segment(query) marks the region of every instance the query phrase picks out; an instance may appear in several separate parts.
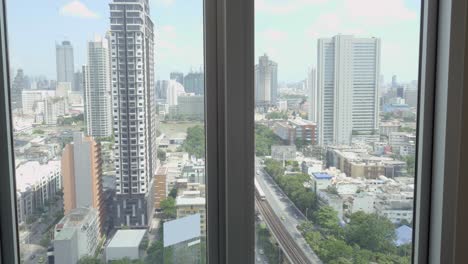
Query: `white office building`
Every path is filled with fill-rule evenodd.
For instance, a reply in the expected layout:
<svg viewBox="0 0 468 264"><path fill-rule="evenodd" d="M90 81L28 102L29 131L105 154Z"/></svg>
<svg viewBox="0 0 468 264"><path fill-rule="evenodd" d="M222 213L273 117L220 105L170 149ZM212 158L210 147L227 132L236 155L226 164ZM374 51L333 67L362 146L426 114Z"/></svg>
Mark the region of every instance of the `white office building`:
<svg viewBox="0 0 468 264"><path fill-rule="evenodd" d="M169 106L174 106L178 105L178 97L184 94L185 94L185 90L182 84L174 80L170 80L168 81L167 90L167 95L166 102Z"/></svg>
<svg viewBox="0 0 468 264"><path fill-rule="evenodd" d="M114 0L110 5L110 12L111 28L110 32L111 46L111 79L113 102L113 122L115 141L116 195L114 223L118 226L147 226L152 209L147 207L153 203L147 200L151 181L156 169L156 120L154 70L154 26L149 11L149 0Z"/></svg>
<svg viewBox="0 0 468 264"><path fill-rule="evenodd" d="M55 91L51 90L23 90L22 93L22 100L23 114L34 114L43 113L44 109L43 110L43 105L37 103L41 102L46 98L55 96Z"/></svg>
<svg viewBox="0 0 468 264"><path fill-rule="evenodd" d="M318 136L320 145L335 144L350 144L352 134L373 134L378 128L379 101L380 55L380 40L376 38L358 38L348 35L338 35L331 38L318 39L317 87L318 97Z"/></svg>
<svg viewBox="0 0 468 264"><path fill-rule="evenodd" d="M88 41L87 58L87 65L83 65L83 83L85 99L85 115L87 127L87 135L95 137L108 137L112 135L112 121L110 84L109 55L108 40L97 36L94 41Z"/></svg>

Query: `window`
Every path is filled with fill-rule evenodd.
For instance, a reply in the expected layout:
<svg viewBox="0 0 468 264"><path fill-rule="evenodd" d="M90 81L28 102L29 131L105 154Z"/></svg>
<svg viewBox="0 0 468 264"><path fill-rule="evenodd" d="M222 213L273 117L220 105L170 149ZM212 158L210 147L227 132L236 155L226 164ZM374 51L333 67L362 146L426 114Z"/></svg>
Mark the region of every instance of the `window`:
<svg viewBox="0 0 468 264"><path fill-rule="evenodd" d="M400 217L414 211L415 168L417 135L420 20L421 5L416 1L353 1L281 2L256 0L256 34L255 97L256 173L255 179L257 215L256 222L256 260L279 264L285 259L300 263L333 262L382 262L383 255L400 263L411 262L413 219Z"/></svg>
<svg viewBox="0 0 468 264"><path fill-rule="evenodd" d="M33 208L17 207L18 236L21 262L48 262L47 258L54 258L56 263L80 263L86 259L105 262L127 258L158 264L162 258L173 263L206 263L206 204L204 116L204 78L185 84L184 76L192 74L204 75L203 70L203 1L193 1L189 4L175 2L170 7L161 2L143 0L133 1L112 0L96 3L82 1L64 2L60 8L45 3L31 5L26 8L21 2L5 0L8 4L9 40L13 47L10 60L14 82L11 89L16 95L11 112L13 123L26 125L21 130L14 124L13 141L21 142L22 152L15 149L16 187L16 199L19 205L31 202ZM27 40L19 32L34 31L41 35L33 49L20 48L17 44ZM44 10L36 16L38 23L16 21L22 10L28 12L37 8ZM122 254L118 244L132 242L128 247L143 254ZM22 106L22 93L38 93L27 106ZM89 41L89 34L96 31L101 35ZM109 31L111 42L118 45L109 45L106 35ZM188 177L193 170L197 170L197 177ZM77 247L83 244L89 245L85 250ZM66 36L66 40L54 39L58 36ZM118 66L111 67L111 62L118 62ZM138 101L134 90L138 86ZM157 21L158 27L153 28L153 21ZM168 145L163 149L157 147L162 144Z"/></svg>
<svg viewBox="0 0 468 264"><path fill-rule="evenodd" d="M254 158L254 140L255 124L253 116L256 96L254 86L260 80L255 78L255 63L265 52L255 33L254 16L258 33L262 26L263 16L268 13L282 16L281 21L296 20L301 23L300 15L290 19L283 19L291 13L307 9L300 6L326 5L333 1L297 1L256 0L256 8L253 0L205 0L203 6L205 37L203 60L205 73L196 75L204 77L206 100L206 180L208 184L207 209L199 208L200 213L207 212L206 217L200 217L200 227L206 223L207 230L206 237L208 258L210 263L255 263L259 257L261 262L272 253L264 247L256 249L255 234L256 225L254 203L256 164L267 166L271 161ZM392 144L400 144L406 140L416 139L416 146L406 146L399 148L409 155L416 153L414 170L416 174L415 194L404 198L415 202L413 219L413 210L399 211L408 213L407 217L399 217L392 211L383 213L389 217L412 219L414 227L413 262L418 263L466 263L464 246L468 242L463 225L468 221L463 203L467 198L466 187L467 183L462 176L467 169L466 156L466 138L467 132L463 122L466 118L468 96L463 91L466 86L465 70L466 26L466 2L461 0L449 0L445 1L425 0L421 9L421 27L418 96L417 138L401 136L392 138ZM22 53L12 52L12 46L19 50L23 46L14 42L21 35L33 36L36 32L42 37L57 26L65 27L67 23L57 23L45 30L31 30L47 22L42 20L26 27L13 30L14 26L25 25L22 15L27 14L25 7L31 7L40 4L36 9L45 10L44 3L28 3L22 6L20 14L14 15L14 5L21 2L8 0L8 28L10 33L8 42L5 33L5 16L3 16L0 31L1 65L0 79L2 83L0 97L5 104L0 104L0 139L3 146L0 150L0 170L4 177L0 177L0 230L1 242L2 262L9 263L20 263L23 251L17 252L17 246L25 239L23 227L15 228L23 214L37 209L31 199L41 198L43 202L60 195L52 192L62 187L59 170L52 171L38 186L43 187L49 180L52 186L35 197L17 196L14 177L16 168L14 155L23 156L22 150L29 148L14 140L20 131L12 129L22 124L13 118L19 114L16 94L12 90L17 71L13 58L8 58L4 55L18 56ZM124 162L127 167L121 170L119 164L115 164L116 195L128 195L137 192L147 193L152 189L148 183L132 187L128 178L134 176L127 164L130 157L122 158L121 148L115 148L115 160ZM365 140L362 134L370 119L366 103L371 98L357 99L350 119L342 119L338 124L351 127L351 138ZM369 47L365 43L351 50L361 61L353 65L352 72L344 72L342 76L349 78L356 74L361 74L363 80L342 85L361 86L362 90L352 89L356 94L364 98L369 87L363 84L377 77L364 75L366 71L362 71L355 69L372 65L372 61L361 57L368 53ZM155 2L143 0L143 5L138 5L139 1L112 0L119 5L109 5L114 19L122 18L123 10L134 10L146 12L151 8L153 17L155 12L168 12L168 5L153 9ZM131 222L146 209L141 199L123 199L116 203L113 208L116 218L128 218ZM340 20L351 14L356 15L352 23L357 23L366 10L373 5L375 1L359 0L342 16L328 17L321 29L337 30ZM82 5L86 7L88 20L82 22L79 28L83 28L89 23L95 31L104 13L94 16L93 12L99 9L99 3L92 3L84 0L72 2L83 10ZM371 162L364 170L363 175L370 177L376 173L397 175L404 172L404 166L387 166L381 167ZM399 5L404 4L419 5L414 1L392 1L392 6L386 6L381 1L381 11L375 13L367 22L376 24L383 17L396 10ZM272 47L281 40L281 34L275 34L274 30L285 30L289 36L298 33L301 25L292 28L286 25L282 28L272 22L268 34L258 34L262 36L273 36ZM325 144L331 144L336 137L347 140L345 132L325 129L315 135L302 135L308 141L326 134ZM282 65L287 65L281 51L270 48L267 52L270 60L278 64L278 76L286 76ZM127 30L139 30L141 26L136 24L126 27L118 25L109 26L110 20L102 19L107 24L101 28L111 29L113 32ZM303 186L320 189L327 185L327 177L318 178L312 183ZM57 41L57 46L73 46L76 52L79 48L78 39ZM60 106L55 100L48 105L47 101L39 104L38 111L44 111ZM343 205L344 209L351 210L358 205L361 197L352 197L347 204ZM185 61L194 58L184 53L185 49L177 49L167 43L163 43L163 47L178 51ZM41 48L40 41L47 38L38 38L31 46L27 40L19 43L28 43L28 49L33 52ZM124 95L129 84L123 82L114 84L124 89L113 89L116 96ZM62 122L71 122L76 124L79 120L68 120L69 115L62 115L56 120L46 119L47 123ZM118 123L127 119L126 115L130 110L123 110L112 115ZM323 238L325 230L309 225L310 229L314 232L312 238ZM324 239L318 242L341 244L346 250L348 241L337 239ZM147 106L137 121L146 127L149 115ZM152 157L144 157L138 166L138 170L147 168L152 161ZM55 128L38 124L38 133L47 135ZM148 145L150 136L145 132L145 138L134 141L148 149L152 142ZM145 92L147 77L140 84L138 96L148 96ZM159 145L160 149L167 149L169 144L177 144L178 137L174 137L169 141ZM50 155L62 154L61 147L56 148L53 143L47 145L51 147ZM180 210L180 214L192 214L196 206L192 205ZM334 108L328 106L324 118L334 119ZM118 36L118 44L124 46L126 33L113 33ZM258 195L257 204L265 204L270 200L266 191L264 198ZM349 173L355 173L350 164L343 161L342 169ZM300 137L304 129L292 129L291 138ZM315 217L315 211L306 207L304 218ZM280 258L293 256L297 261L301 254L286 254L278 251ZM352 122L353 112L363 116L362 122ZM382 182L377 180L370 184L374 190L382 187ZM116 136L114 140L115 144L126 144L130 142ZM23 63L36 60L42 53L19 61ZM72 134L57 134L58 141L70 138ZM315 51L306 50L297 65L304 59L315 61L314 57L309 59L306 53ZM23 74L30 77L34 69L24 67ZM60 87L64 95L69 95L67 86L61 82ZM398 19L410 17L407 12L398 12ZM338 261L344 261L349 255L349 251L341 250L343 257ZM298 48L286 53L292 57L302 50ZM323 94L332 98L341 98L336 94L329 94L334 88ZM33 262L44 262L42 254L33 258ZM148 28L157 30L160 25L159 21L154 25L149 23ZM177 10L177 15L181 15L184 8L191 7L187 4ZM70 9L63 9L61 19L65 19ZM255 56L254 37L260 49ZM284 214L279 220L286 222L291 218ZM143 36L142 49L146 47L148 39ZM357 30L354 35L362 35L369 32ZM146 173L137 175L137 179L146 179ZM334 58L324 61L328 65L333 65ZM288 163L285 167L295 169L297 165ZM308 144L299 141L299 146L305 149ZM280 83L280 87L288 87L290 82ZM101 152L106 152L106 144L101 144ZM344 0L337 5L351 3L351 0ZM196 28L183 35L199 32ZM41 144L41 140L32 142L36 147ZM43 87L38 80L32 80L37 82L35 87ZM40 70L47 70L46 66L42 62ZM79 56L75 56L75 62L80 65ZM18 202L18 198L27 200L24 204ZM278 192L285 198L291 194ZM68 231L62 230L60 236L65 236ZM122 61L118 67L124 67L126 62ZM89 233L99 233L95 230L88 229ZM156 49L155 55L164 57ZM369 204L380 206L380 202L374 202ZM9 54L5 43L10 43ZM333 88L334 82L325 83ZM403 28L398 28L398 33L404 32ZM50 181L48 177L55 177L55 181ZM155 80L165 78L157 75ZM262 113L257 113L256 117L262 117ZM156 109L159 116L162 109ZM177 168L181 168L182 164L177 163ZM335 256L329 253L326 258ZM184 41L193 45L193 41ZM45 76L57 73L53 71ZM385 165L397 165L391 162ZM35 153L30 158L41 154ZM331 10L323 8L323 12ZM26 238L34 240L34 236ZM157 137L162 135L154 132ZM104 161L100 166L106 166ZM343 190L337 189L338 194ZM48 39L55 39L55 35ZM52 46L52 53L56 50ZM266 229L262 228L263 235ZM143 52L141 56L148 55ZM4 9L1 14L5 15Z"/></svg>

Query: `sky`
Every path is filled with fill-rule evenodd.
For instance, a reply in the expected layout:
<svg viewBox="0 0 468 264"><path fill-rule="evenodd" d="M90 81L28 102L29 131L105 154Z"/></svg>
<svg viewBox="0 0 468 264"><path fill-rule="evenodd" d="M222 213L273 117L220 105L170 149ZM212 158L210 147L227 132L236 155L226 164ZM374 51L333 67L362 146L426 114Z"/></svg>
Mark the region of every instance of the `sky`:
<svg viewBox="0 0 468 264"><path fill-rule="evenodd" d="M298 81L306 78L307 70L316 65L316 48L317 38L330 37L337 34L351 34L361 37L376 37L381 39L381 72L388 83L393 75L397 75L400 81L409 81L417 79L420 17L420 0L255 0L255 52L257 57L266 53L278 64L278 81ZM74 48L75 68L79 70L86 61L86 42L96 35L104 35L109 27L109 0L7 0L10 61L12 69L22 68L28 76L45 76L50 79L56 79L55 58L55 44L65 40L71 41ZM170 71L179 71L186 72L201 69L203 64L203 0L150 0L150 13L156 27L155 46L155 63L156 79L168 79Z"/></svg>

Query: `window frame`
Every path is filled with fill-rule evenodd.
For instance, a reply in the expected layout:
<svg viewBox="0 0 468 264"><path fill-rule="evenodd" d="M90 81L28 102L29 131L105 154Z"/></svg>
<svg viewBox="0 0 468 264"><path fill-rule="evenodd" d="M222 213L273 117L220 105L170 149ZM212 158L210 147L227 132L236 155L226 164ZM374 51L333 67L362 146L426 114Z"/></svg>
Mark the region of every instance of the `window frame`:
<svg viewBox="0 0 468 264"><path fill-rule="evenodd" d="M462 91L468 85L467 50L467 22L468 4L463 0L425 0L422 5L421 22L420 66L419 83L424 89L419 88L417 175L415 199L415 225L413 263L461 263L468 258L468 251L463 248L468 243L468 228L462 224L468 222L468 208L463 208L463 201L468 201L468 180L465 176L468 169L468 162L462 162L468 155L468 93ZM254 57L254 0L204 0L205 53L207 166L208 183L207 206L207 250L209 263L254 263L254 189L253 185L254 165L253 77ZM7 41L6 0L0 0L0 79L2 86L0 90L0 141L0 175L9 175L0 179L0 251L2 263L19 263L19 249L16 213L14 155L9 89L10 85Z"/></svg>

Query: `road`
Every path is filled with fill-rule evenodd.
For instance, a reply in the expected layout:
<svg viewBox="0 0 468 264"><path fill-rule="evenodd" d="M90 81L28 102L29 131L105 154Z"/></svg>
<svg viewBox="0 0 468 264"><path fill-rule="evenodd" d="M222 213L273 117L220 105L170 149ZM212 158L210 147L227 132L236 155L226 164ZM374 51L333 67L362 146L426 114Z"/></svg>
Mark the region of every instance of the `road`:
<svg viewBox="0 0 468 264"><path fill-rule="evenodd" d="M318 256L314 253L305 240L300 232L296 227L303 222L306 221L306 217L302 213L283 192L273 179L262 169L258 159L257 160L257 175L256 177L259 184L263 190L268 204L277 217L282 219L281 224L292 238L295 243L305 255L309 261L308 263L322 263Z"/></svg>

